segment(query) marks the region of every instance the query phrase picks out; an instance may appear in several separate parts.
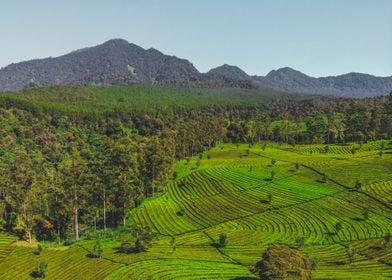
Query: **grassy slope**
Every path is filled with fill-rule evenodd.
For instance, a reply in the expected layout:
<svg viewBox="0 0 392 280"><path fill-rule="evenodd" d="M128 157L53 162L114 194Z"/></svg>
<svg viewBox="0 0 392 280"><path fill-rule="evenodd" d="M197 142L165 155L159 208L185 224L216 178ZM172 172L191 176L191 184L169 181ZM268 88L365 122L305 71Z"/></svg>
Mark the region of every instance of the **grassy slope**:
<svg viewBox="0 0 392 280"><path fill-rule="evenodd" d="M64 279L71 276L76 279L197 279L204 278L231 279L235 277L253 277L249 270L260 258L264 249L271 243L279 242L294 245L297 237L305 236L305 244L301 251L319 260L319 267L314 273L314 279L384 279L392 276L392 244L385 248L383 237L392 227L392 202L392 145L384 141L386 149L381 158L378 153L382 142L366 144L354 154L346 152L353 147L331 146L328 154L318 145L298 145L294 147L269 143L263 152L260 144L252 146L224 144L203 154L202 159L192 158L189 163L180 160L174 169L178 172L178 179L169 183L165 194L145 201L142 206L132 212L132 219L137 223L148 225L161 234L159 240L149 252L129 255L119 254L114 248L120 244L115 240L108 240L103 243L103 259L88 259L86 249L92 249L93 241L84 241L65 250L46 248L41 256L34 255L35 248L17 246L0 265L0 279L26 279L38 260L45 259L49 263L48 278ZM218 250L210 245L218 239L220 233L226 233L229 241L227 247ZM354 263L348 264L347 246L355 248L356 253ZM358 177L364 184L362 193L353 191L353 183ZM344 228L335 234L334 226L337 221L341 221ZM362 214L364 207L370 208L369 218L364 220ZM329 179L326 183L320 182L321 176L318 172L325 173ZM293 170L295 161L303 164L298 171ZM275 171L276 177L270 182L271 169ZM176 241L176 251L171 245L173 235ZM183 217L176 214L179 209L184 209ZM267 203L268 194L272 194L272 203ZM272 167L271 158L278 160Z"/></svg>

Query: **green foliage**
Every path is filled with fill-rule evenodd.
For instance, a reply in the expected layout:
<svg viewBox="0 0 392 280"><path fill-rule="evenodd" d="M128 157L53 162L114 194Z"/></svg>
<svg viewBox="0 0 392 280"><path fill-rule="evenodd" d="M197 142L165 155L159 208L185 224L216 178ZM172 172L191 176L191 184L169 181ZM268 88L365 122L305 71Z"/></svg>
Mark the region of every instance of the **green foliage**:
<svg viewBox="0 0 392 280"><path fill-rule="evenodd" d="M299 247L301 247L305 245L305 238L302 236L298 237L296 239L296 245Z"/></svg>
<svg viewBox="0 0 392 280"><path fill-rule="evenodd" d="M156 238L156 234L152 232L150 228L146 226L145 227L137 225L131 225L130 228L130 235L124 237L121 241L121 245L119 249L120 252L129 254L130 253L138 253L147 251L152 245L152 244Z"/></svg>
<svg viewBox="0 0 392 280"><path fill-rule="evenodd" d="M312 278L311 267L311 262L308 258L303 256L299 250L290 248L286 246L282 245L270 245L267 249L263 254L262 259L256 264L256 268L259 274L260 279L267 280L282 280L287 279L289 275L295 279L300 279L307 280Z"/></svg>
<svg viewBox="0 0 392 280"><path fill-rule="evenodd" d="M335 225L335 229L336 233L339 233L343 228L343 226L341 222L337 222Z"/></svg>
<svg viewBox="0 0 392 280"><path fill-rule="evenodd" d="M357 191L361 191L362 187L362 183L360 182L358 178L357 177L355 184L355 188Z"/></svg>
<svg viewBox="0 0 392 280"><path fill-rule="evenodd" d="M363 219L366 220L369 218L369 208L367 207L363 209Z"/></svg>
<svg viewBox="0 0 392 280"><path fill-rule="evenodd" d="M352 264L354 260L355 256L355 249L354 249L349 246L347 249L347 254L349 261L350 264Z"/></svg>
<svg viewBox="0 0 392 280"><path fill-rule="evenodd" d="M34 278L44 278L46 277L46 273L48 268L48 263L45 261L41 261L36 264L36 268L35 269L31 274Z"/></svg>
<svg viewBox="0 0 392 280"><path fill-rule="evenodd" d="M388 232L384 237L384 245L386 248L391 241L392 239L392 236L390 232Z"/></svg>
<svg viewBox="0 0 392 280"><path fill-rule="evenodd" d="M92 255L93 253L94 257L100 258L102 255L103 251L100 238L97 238L95 242L92 250Z"/></svg>
<svg viewBox="0 0 392 280"><path fill-rule="evenodd" d="M226 246L228 242L227 235L225 233L221 233L219 236L219 247L224 247Z"/></svg>
<svg viewBox="0 0 392 280"><path fill-rule="evenodd" d="M273 170L271 170L270 175L271 180L273 180L275 178L276 172Z"/></svg>
<svg viewBox="0 0 392 280"><path fill-rule="evenodd" d="M40 255L41 255L41 254L43 250L43 246L39 243L37 245L37 254Z"/></svg>
<svg viewBox="0 0 392 280"><path fill-rule="evenodd" d="M177 216L183 216L185 213L185 209L182 208L176 212Z"/></svg>

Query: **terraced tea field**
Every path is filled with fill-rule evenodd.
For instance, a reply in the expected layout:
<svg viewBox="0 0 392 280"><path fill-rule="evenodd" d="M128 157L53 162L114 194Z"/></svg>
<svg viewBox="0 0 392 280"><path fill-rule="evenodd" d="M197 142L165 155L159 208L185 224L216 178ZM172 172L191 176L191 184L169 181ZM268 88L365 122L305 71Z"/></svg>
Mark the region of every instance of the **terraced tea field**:
<svg viewBox="0 0 392 280"><path fill-rule="evenodd" d="M47 279L258 279L251 271L269 244L276 243L298 246L297 240L304 238L299 250L318 262L317 268L313 272L314 279L392 279L392 242L387 242L383 239L392 229L392 144L388 141L380 141L361 145L353 144L342 146L301 145L293 146L268 143L264 149L262 143L251 146L224 144L186 161L179 161L174 168L177 176L168 182L165 192L156 197L147 199L141 206L130 213L130 222L151 227L160 237L148 252L136 254L122 254L115 251L120 242L114 239L103 240L103 258L89 258L88 253L94 242L86 240L68 247L45 248L41 255L35 255L35 247L21 246L11 249L12 244L0 241L0 252L7 252L0 260L0 279L28 279L37 261L45 259L48 263ZM211 245L218 240L221 233L227 234L228 244L223 248L217 248ZM349 263L348 248L355 250L354 260ZM357 180L362 184L360 189L354 187ZM341 229L336 229L336 223L341 223Z"/></svg>

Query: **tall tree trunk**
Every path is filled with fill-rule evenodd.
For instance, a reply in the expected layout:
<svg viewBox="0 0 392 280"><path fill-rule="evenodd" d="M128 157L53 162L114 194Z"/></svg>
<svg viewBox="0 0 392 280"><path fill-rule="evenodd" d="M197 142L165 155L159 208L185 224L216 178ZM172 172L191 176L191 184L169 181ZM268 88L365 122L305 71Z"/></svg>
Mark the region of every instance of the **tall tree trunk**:
<svg viewBox="0 0 392 280"><path fill-rule="evenodd" d="M154 197L154 189L155 185L154 187L155 175L155 167L153 163L152 172L153 177L152 175L153 179L152 177L152 197Z"/></svg>
<svg viewBox="0 0 392 280"><path fill-rule="evenodd" d="M103 194L103 217L104 227L104 231L106 231L106 191L104 187Z"/></svg>
<svg viewBox="0 0 392 280"><path fill-rule="evenodd" d="M78 198L76 190L75 189L74 196L74 221L75 239L78 240L79 240L79 233L78 216Z"/></svg>
<svg viewBox="0 0 392 280"><path fill-rule="evenodd" d="M123 225L125 228L126 224L126 220L127 212L126 204L124 201L123 206Z"/></svg>

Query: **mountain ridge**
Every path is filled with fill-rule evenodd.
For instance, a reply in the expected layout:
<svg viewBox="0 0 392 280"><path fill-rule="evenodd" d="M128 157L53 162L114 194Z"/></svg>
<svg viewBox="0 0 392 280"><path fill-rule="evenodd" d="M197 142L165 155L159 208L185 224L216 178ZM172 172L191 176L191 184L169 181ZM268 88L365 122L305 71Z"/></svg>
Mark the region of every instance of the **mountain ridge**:
<svg viewBox="0 0 392 280"><path fill-rule="evenodd" d="M392 76L386 77L379 77L364 73L352 72L340 75L314 78L290 67L285 67L271 71L265 76L250 75L237 66L226 64L213 68L206 73L202 73L188 60L165 54L154 48L146 49L122 39L111 39L97 46L82 48L60 56L35 59L11 64L0 69L0 91L17 91L32 85L46 86L57 85L96 85L105 84L109 85L141 83L177 85L195 87L237 87L246 88L269 87L280 91L351 97L364 97L388 94L392 89Z"/></svg>

